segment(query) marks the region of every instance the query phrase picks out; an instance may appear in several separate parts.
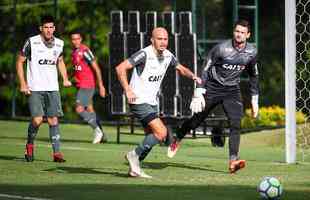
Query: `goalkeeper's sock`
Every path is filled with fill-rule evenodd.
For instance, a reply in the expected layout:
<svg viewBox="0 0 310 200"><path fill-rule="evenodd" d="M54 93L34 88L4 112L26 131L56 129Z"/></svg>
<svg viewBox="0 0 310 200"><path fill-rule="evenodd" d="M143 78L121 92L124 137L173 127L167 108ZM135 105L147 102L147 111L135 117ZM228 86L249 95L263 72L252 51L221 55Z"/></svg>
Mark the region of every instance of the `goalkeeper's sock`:
<svg viewBox="0 0 310 200"><path fill-rule="evenodd" d="M58 123L57 125L50 125L49 128L50 139L51 139L53 151L55 153L60 152L60 131Z"/></svg>
<svg viewBox="0 0 310 200"><path fill-rule="evenodd" d="M35 127L30 121L28 128L28 131L27 144L33 144L34 142L34 140L37 134L39 127Z"/></svg>
<svg viewBox="0 0 310 200"><path fill-rule="evenodd" d="M139 160L143 160L148 155L152 148L154 146L160 142L154 135L155 134L150 134L146 135L143 141L135 150L136 154L139 156Z"/></svg>
<svg viewBox="0 0 310 200"><path fill-rule="evenodd" d="M229 154L230 160L235 160L239 159L238 154L239 154L240 138L240 134L238 130L239 129L231 128L229 139Z"/></svg>
<svg viewBox="0 0 310 200"><path fill-rule="evenodd" d="M86 122L94 129L96 129L98 126L96 115L96 113L95 112L91 112L83 111L84 112L80 112L79 114L82 119Z"/></svg>

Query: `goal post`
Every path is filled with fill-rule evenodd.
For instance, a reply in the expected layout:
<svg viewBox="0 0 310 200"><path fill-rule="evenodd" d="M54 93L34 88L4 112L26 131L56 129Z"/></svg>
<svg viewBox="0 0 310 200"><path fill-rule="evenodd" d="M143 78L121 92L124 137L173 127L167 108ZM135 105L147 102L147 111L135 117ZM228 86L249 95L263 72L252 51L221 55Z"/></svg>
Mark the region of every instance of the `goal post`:
<svg viewBox="0 0 310 200"><path fill-rule="evenodd" d="M296 163L296 0L285 0L285 108L286 112L285 125L285 132L286 154L286 163Z"/></svg>

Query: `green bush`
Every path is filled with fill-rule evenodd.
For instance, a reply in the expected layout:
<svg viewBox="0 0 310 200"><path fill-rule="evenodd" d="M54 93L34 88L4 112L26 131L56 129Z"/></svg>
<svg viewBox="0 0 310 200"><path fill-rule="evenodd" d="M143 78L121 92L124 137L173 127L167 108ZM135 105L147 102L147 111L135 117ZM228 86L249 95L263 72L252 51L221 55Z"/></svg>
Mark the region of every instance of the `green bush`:
<svg viewBox="0 0 310 200"><path fill-rule="evenodd" d="M241 124L242 128L254 128L260 126L270 126L272 127L277 126L281 126L285 124L285 109L275 105L274 106L266 107L261 107L259 111L259 115L257 119L253 119L251 116L251 109L246 109L245 114L245 115L242 120ZM306 115L301 112L296 112L296 120L297 124L304 123L306 119Z"/></svg>

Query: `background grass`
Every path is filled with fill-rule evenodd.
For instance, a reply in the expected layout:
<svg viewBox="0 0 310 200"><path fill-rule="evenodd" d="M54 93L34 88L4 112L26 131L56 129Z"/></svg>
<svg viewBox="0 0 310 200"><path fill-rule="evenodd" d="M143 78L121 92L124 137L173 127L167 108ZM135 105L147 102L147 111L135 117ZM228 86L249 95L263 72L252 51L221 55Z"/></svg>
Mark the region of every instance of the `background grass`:
<svg viewBox="0 0 310 200"><path fill-rule="evenodd" d="M235 199L246 200L261 199L255 189L259 182L264 176L274 176L280 180L284 188L283 200L310 200L310 160L307 156L305 162L290 165L285 164L284 137L283 130L264 131L243 135L241 145L241 157L247 160L247 167L235 175L230 175L227 169L228 165L227 160L228 154L227 141L224 148L214 148L210 143L210 139L188 139L183 141L182 146L175 158L171 159L166 157L166 147L160 146L155 147L150 155L143 164L144 171L153 176L153 179L143 179L131 178L127 177L128 165L124 159L124 154L133 148L142 140L142 136L135 136L121 135L121 144L116 144L116 127L104 127L109 137L109 144L91 145L92 130L86 125L61 124L62 140L62 150L68 162L62 164L52 162L51 149L48 137L48 128L46 124L41 127L36 141L35 160L32 164L25 162L23 154L24 150L27 126L26 122L0 121L0 194L5 194L54 199L91 199L109 199L157 200L161 199L170 200L186 199L197 200L204 199L217 200L228 200ZM302 155L298 154L299 161Z"/></svg>

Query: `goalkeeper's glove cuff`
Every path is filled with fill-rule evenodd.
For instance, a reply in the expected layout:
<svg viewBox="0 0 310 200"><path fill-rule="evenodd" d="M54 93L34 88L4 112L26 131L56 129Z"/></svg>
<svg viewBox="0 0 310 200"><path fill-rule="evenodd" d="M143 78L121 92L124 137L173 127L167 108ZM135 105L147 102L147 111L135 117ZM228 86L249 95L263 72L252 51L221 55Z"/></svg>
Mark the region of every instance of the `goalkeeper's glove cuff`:
<svg viewBox="0 0 310 200"><path fill-rule="evenodd" d="M205 88L195 88L193 97L198 97L204 94L205 94L206 90Z"/></svg>

